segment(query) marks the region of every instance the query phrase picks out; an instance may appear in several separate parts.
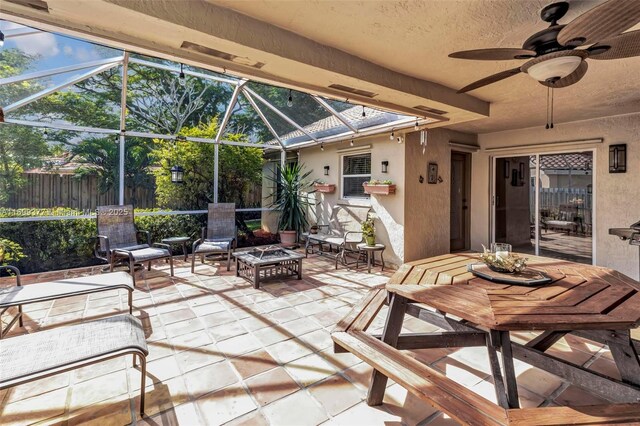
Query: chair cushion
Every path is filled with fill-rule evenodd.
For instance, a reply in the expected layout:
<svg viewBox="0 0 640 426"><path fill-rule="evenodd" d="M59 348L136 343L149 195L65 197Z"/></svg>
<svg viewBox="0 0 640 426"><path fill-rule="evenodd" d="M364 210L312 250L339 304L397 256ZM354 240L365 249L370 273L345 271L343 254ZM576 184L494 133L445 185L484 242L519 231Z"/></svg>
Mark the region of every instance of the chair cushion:
<svg viewBox="0 0 640 426"><path fill-rule="evenodd" d="M112 249L118 249L130 251L143 249L148 248L149 248L149 244L147 244L126 243L128 244L124 244L112 245L109 247Z"/></svg>
<svg viewBox="0 0 640 426"><path fill-rule="evenodd" d="M196 247L195 253L204 253L223 252L227 252L230 248L231 242L225 241L220 241L216 242L212 241L206 241Z"/></svg>
<svg viewBox="0 0 640 426"><path fill-rule="evenodd" d="M135 262L141 262L153 260L163 258L170 257L171 253L167 249L161 248L150 247L137 250L131 250L130 252ZM118 257L124 257L123 255L117 254Z"/></svg>

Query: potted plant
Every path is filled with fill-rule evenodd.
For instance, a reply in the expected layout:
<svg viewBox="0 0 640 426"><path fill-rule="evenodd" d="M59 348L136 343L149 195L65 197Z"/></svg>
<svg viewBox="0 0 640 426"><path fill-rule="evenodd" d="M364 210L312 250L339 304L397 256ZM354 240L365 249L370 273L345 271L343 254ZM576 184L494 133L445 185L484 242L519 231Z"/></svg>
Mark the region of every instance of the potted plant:
<svg viewBox="0 0 640 426"><path fill-rule="evenodd" d="M311 188L311 183L307 179L311 172L304 172L302 164L292 163L284 166L278 166L278 173L271 180L276 183L276 189L271 195L274 201L269 206L280 212L278 226L281 243L285 246L290 246L295 245L299 232L308 226L307 213L308 209L311 204L307 194Z"/></svg>
<svg viewBox="0 0 640 426"><path fill-rule="evenodd" d="M396 187L391 180L384 180L382 181L373 179L367 182L363 182L364 192L368 194L373 194L384 195L395 194Z"/></svg>
<svg viewBox="0 0 640 426"><path fill-rule="evenodd" d="M314 188L317 192L324 193L333 193L335 190L335 184L330 184L325 182L321 180L316 180L314 183Z"/></svg>
<svg viewBox="0 0 640 426"><path fill-rule="evenodd" d="M375 233L374 218L369 217L361 224L362 231L365 241L368 246L375 246Z"/></svg>

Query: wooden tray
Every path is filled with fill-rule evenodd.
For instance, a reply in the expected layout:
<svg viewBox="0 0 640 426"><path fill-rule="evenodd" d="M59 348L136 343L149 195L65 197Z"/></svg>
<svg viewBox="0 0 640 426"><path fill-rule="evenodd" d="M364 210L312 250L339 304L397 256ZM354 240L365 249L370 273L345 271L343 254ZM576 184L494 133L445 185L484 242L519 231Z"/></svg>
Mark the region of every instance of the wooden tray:
<svg viewBox="0 0 640 426"><path fill-rule="evenodd" d="M474 263L468 265L468 270L476 276L493 282L513 285L534 286L543 285L552 281L552 278L540 271L534 269L528 268L521 272L512 274L493 271L485 263Z"/></svg>

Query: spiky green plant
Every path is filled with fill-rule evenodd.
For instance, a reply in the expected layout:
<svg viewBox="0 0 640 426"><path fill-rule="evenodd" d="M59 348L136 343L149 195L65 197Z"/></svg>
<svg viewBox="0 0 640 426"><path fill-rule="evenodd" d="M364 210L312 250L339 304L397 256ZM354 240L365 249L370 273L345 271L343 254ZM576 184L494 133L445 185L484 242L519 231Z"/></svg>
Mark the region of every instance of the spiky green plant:
<svg viewBox="0 0 640 426"><path fill-rule="evenodd" d="M278 226L279 230L293 230L299 232L307 228L308 224L307 214L310 204L308 194L312 189L312 183L308 178L312 171L304 171L304 166L297 163L291 163L284 166L278 166L276 175L269 179L276 184L276 190L270 195L274 201L268 206L280 212Z"/></svg>

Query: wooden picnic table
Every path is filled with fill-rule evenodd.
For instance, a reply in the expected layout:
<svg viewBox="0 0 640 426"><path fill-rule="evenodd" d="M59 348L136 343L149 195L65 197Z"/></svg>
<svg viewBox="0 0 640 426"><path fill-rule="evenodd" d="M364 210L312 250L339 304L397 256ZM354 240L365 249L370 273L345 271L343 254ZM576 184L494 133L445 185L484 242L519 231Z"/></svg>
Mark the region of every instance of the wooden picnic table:
<svg viewBox="0 0 640 426"><path fill-rule="evenodd" d="M376 289L340 323L332 335L338 350L349 350L375 367L367 401L371 405L378 405L382 402L388 376L463 423L480 424L525 424L529 409L519 409L517 386L513 358L548 371L598 395L623 404L601 407L588 413L578 407L548 407L535 409L536 416L548 417L559 424L569 423L579 419L589 422L599 416L601 422L640 421L640 362L638 355L640 344L631 338L630 331L640 323L640 283L618 272L605 268L546 258L529 256L528 266L544 273L552 279L550 283L534 287L502 284L477 277L468 271L468 265L479 261L476 254L449 254L404 264L391 278L384 288ZM469 346L487 346L498 406L493 405L430 367L417 362L401 350ZM608 345L621 376L621 381L611 378L545 353L556 342L569 333ZM445 332L400 334L405 313L441 327ZM390 304L383 335L373 336L364 332L385 303ZM542 331L538 336L525 344L512 342L510 333L516 331ZM497 358L500 353L502 366Z"/></svg>

